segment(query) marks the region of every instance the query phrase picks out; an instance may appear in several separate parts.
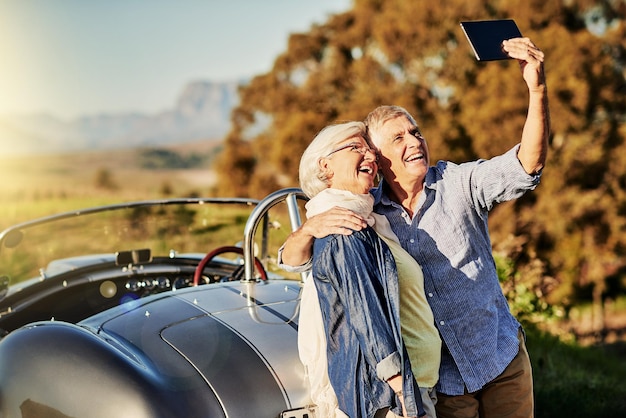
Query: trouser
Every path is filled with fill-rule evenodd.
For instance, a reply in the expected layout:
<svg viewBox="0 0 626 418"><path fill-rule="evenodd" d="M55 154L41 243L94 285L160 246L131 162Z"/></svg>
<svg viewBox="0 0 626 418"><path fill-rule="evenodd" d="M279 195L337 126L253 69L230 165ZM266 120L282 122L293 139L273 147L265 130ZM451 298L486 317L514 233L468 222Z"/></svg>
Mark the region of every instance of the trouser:
<svg viewBox="0 0 626 418"><path fill-rule="evenodd" d="M438 418L532 418L534 413L533 386L531 364L524 340L521 330L518 336L520 341L518 353L507 367L502 374L487 384L480 391L454 396L437 393L436 411Z"/></svg>

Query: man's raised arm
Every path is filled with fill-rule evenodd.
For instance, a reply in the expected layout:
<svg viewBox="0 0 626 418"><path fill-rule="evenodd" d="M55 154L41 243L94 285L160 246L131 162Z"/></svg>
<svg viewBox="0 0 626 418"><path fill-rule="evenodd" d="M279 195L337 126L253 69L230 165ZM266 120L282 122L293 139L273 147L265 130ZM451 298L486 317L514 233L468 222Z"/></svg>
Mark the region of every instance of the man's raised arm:
<svg viewBox="0 0 626 418"><path fill-rule="evenodd" d="M525 81L529 90L529 104L527 118L523 130L520 148L518 152L518 158L527 173L534 174L542 170L546 162L548 146L548 140L550 133L550 119L548 103L548 94L544 71L544 53L527 38L516 38L504 42L503 47L509 56L518 60Z"/></svg>

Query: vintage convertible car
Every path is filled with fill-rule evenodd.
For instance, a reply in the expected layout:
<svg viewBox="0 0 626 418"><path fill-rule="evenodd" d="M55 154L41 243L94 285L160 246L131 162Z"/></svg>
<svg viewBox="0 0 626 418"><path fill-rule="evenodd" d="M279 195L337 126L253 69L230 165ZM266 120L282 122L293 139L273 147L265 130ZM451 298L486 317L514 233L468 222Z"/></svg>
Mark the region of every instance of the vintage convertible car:
<svg viewBox="0 0 626 418"><path fill-rule="evenodd" d="M260 201L248 199L189 198L126 203L64 213L16 225L0 233L0 416L4 418L23 417L249 417L312 418L316 414L309 397L304 370L296 353L300 293L304 276L287 274L275 266L275 254L289 232L300 224L300 210L305 198L299 189L283 189Z"/></svg>

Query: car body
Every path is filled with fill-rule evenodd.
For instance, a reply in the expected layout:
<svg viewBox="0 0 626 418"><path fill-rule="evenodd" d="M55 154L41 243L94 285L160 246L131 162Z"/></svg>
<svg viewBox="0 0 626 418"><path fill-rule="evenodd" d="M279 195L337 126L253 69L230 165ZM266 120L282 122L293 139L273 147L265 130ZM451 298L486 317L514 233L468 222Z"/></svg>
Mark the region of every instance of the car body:
<svg viewBox="0 0 626 418"><path fill-rule="evenodd" d="M283 189L262 200L193 198L123 203L55 215L11 227L0 234L0 417L276 417L287 418L314 417L304 369L297 354L298 317L303 275L291 276L276 268L273 253L291 230L300 224L300 204L306 199L299 189Z"/></svg>

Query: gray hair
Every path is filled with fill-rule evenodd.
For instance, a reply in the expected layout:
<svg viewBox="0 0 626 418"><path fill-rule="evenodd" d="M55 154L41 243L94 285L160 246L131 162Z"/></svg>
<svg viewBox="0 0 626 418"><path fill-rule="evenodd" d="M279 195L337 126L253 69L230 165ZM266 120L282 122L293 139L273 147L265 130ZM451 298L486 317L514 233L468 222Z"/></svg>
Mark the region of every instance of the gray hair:
<svg viewBox="0 0 626 418"><path fill-rule="evenodd" d="M300 160L299 171L300 186L306 195L311 198L323 190L329 187L328 179L318 163L320 159L325 157L342 142L350 138L360 136L367 140L365 124L361 122L354 121L335 124L327 126L320 131L305 150Z"/></svg>
<svg viewBox="0 0 626 418"><path fill-rule="evenodd" d="M418 126L411 114L405 109L403 107L391 105L384 105L378 107L368 114L365 120L365 124L367 128L367 133L373 144L378 148L382 139L379 135L378 132L382 125L388 121L400 117L405 117L416 126Z"/></svg>

